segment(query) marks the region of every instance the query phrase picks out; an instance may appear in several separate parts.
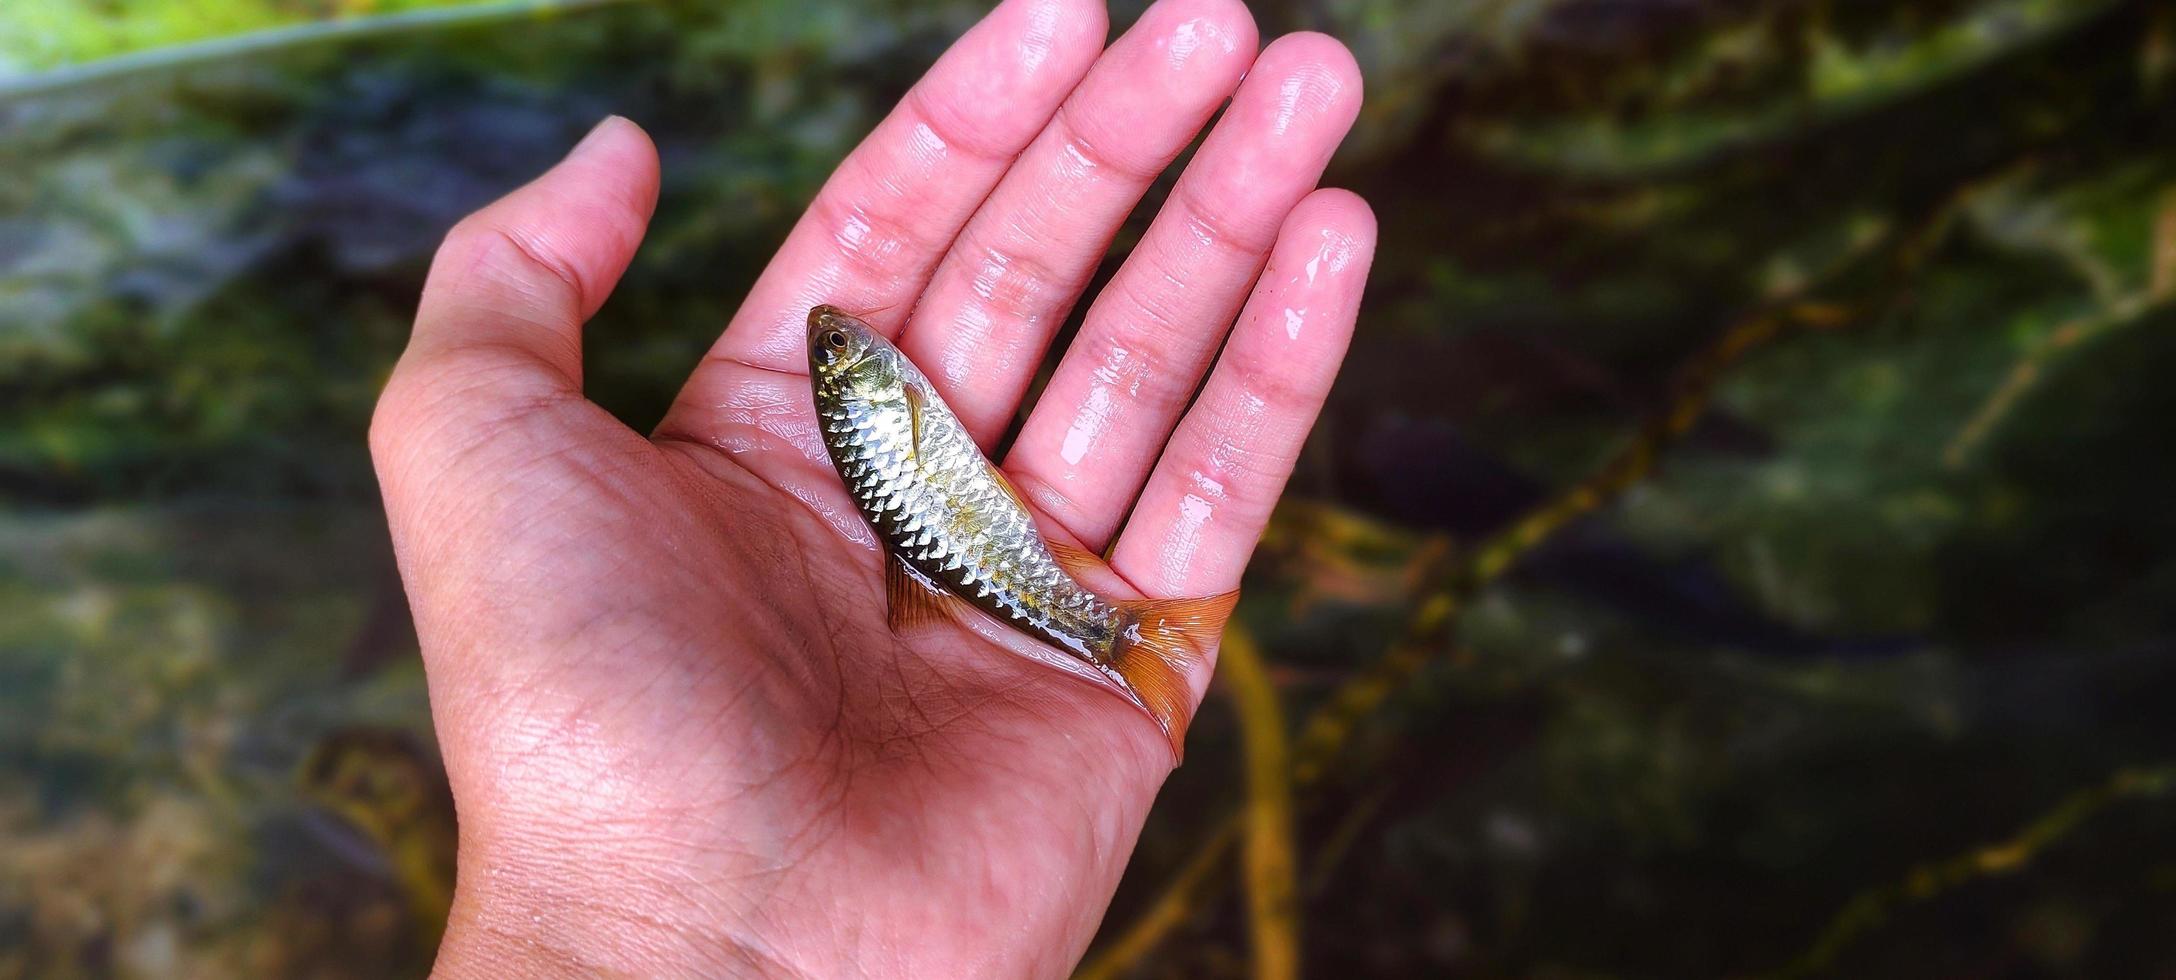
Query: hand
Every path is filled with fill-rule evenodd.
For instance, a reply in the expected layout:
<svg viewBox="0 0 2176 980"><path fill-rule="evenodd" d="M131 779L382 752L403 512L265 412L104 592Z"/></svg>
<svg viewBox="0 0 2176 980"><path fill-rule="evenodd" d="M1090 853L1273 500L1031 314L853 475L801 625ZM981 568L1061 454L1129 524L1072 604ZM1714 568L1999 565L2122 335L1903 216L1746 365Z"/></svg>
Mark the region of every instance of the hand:
<svg viewBox="0 0 2176 980"><path fill-rule="evenodd" d="M1164 0L1105 52L1106 16L1096 0L1007 0L955 45L836 171L650 437L631 431L582 396L579 337L641 240L658 184L654 149L631 122L607 119L552 171L455 227L433 265L410 344L383 396L370 434L399 558L423 645L437 730L460 815L459 884L439 969L445 975L806 973L965 976L1063 975L1089 943L1172 760L1155 723L1119 697L956 630L903 643L886 630L880 555L816 440L803 350L806 310L826 302L874 313L985 444L1001 435L1049 342L1132 205L1228 96L1234 101L1082 328L1004 463L1048 534L1111 553L1114 572L1149 596L1204 596L1234 588L1345 351L1374 242L1373 217L1353 194L1312 189L1359 107L1360 80L1350 55L1329 37L1295 34L1259 52L1251 19L1237 0Z"/></svg>

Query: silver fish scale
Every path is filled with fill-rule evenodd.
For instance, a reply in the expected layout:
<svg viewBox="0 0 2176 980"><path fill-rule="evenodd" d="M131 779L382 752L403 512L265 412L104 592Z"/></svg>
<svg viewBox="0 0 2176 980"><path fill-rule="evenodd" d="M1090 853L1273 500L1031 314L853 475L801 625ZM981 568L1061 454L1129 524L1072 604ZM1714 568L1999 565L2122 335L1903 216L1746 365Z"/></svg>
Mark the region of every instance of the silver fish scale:
<svg viewBox="0 0 2176 980"><path fill-rule="evenodd" d="M858 507L896 555L967 600L1055 644L1098 663L1106 663L1119 627L1118 609L1078 583L1056 562L1030 517L999 482L964 427L933 392L924 396L920 456L914 452L911 413L903 396L886 400L824 399L819 408L824 439ZM917 377L908 381L929 393L926 381Z"/></svg>

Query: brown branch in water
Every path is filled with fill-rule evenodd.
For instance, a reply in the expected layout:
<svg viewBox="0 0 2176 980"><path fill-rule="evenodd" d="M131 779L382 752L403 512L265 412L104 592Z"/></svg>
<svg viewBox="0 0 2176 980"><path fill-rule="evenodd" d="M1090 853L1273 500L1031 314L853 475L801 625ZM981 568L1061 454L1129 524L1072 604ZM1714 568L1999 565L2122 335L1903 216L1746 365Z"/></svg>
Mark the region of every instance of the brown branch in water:
<svg viewBox="0 0 2176 980"><path fill-rule="evenodd" d="M1391 798L1390 787L1379 787L1369 792L1345 812L1314 854L1304 887L1304 894L1310 898L1320 896L1327 889L1343 860L1360 838L1363 831Z"/></svg>
<svg viewBox="0 0 2176 980"><path fill-rule="evenodd" d="M1226 814L1209 837L1163 891L1154 904L1125 931L1102 950L1085 961L1074 973L1075 980L1114 980L1159 946L1166 936L1189 919L1217 879L1215 874L1239 833L1237 814Z"/></svg>
<svg viewBox="0 0 2176 980"><path fill-rule="evenodd" d="M1793 299L1778 302L1747 314L1686 360L1677 371L1664 409L1649 419L1624 446L1589 475L1508 528L1485 540L1414 604L1404 632L1384 656L1311 715L1295 748L1295 782L1304 789L1313 785L1349 739L1354 728L1420 671L1434 655L1451 651L1449 639L1467 600L1571 523L1599 509L1647 477L1656 468L1662 452L1690 430L1706 412L1721 381L1744 357L1797 328L1835 331L1888 310L1903 295L1912 275L1946 236L1959 210L1981 190L1998 184L2013 168L2007 167L1955 189L1904 231L1880 234L1842 256ZM1882 277L1872 299L1856 303L1830 302L1809 298L1859 267L1871 261Z"/></svg>
<svg viewBox="0 0 2176 980"><path fill-rule="evenodd" d="M1295 748L1295 782L1303 788L1315 785L1349 740L1356 726L1417 675L1445 646L1469 598L1492 583L1563 528L1612 501L1653 472L1663 450L1691 429L1701 419L1728 369L1793 326L1834 327L1850 320L1856 311L1836 305L1804 302L1753 314L1735 324L1685 363L1668 406L1640 429L1625 446L1582 481L1483 542L1416 603L1401 636L1384 656L1340 689L1310 717Z"/></svg>
<svg viewBox="0 0 2176 980"><path fill-rule="evenodd" d="M2164 797L2176 790L2176 762L2153 767L2121 769L2103 783L2074 792L2007 840L1987 845L1942 861L1918 866L1898 880L1867 890L1845 903L1804 953L1770 976L1784 978L1827 973L1842 950L1867 933L1885 923L1895 909L1908 903L1925 903L1977 880L2014 873L2025 868L2047 848L2068 836L2081 824L2121 801Z"/></svg>
<svg viewBox="0 0 2176 980"><path fill-rule="evenodd" d="M1301 790L1316 786L1360 723L1417 675L1446 643L1468 595L1506 572L1517 560L1571 521L1595 510L1651 471L1665 443L1688 430L1703 412L1724 370L1800 317L1810 315L1831 323L1828 308L1810 306L1798 311L1763 311L1733 326L1689 363L1667 411L1642 429L1627 446L1584 481L1478 547L1464 563L1455 563L1445 552L1424 575L1434 587L1420 592L1401 636L1382 657L1344 685L1310 715L1292 749L1292 784ZM1230 813L1145 914L1075 975L1081 978L1115 978L1156 948L1165 936L1190 918L1197 901L1206 900L1212 871L1232 849L1244 819Z"/></svg>
<svg viewBox="0 0 2176 980"><path fill-rule="evenodd" d="M1962 469L2016 407L2034 390L2056 360L2091 341L2136 324L2169 305L2141 293L2131 294L2089 314L2063 322L2040 339L2015 362L1998 385L1949 442L1942 454L1943 465L1951 469Z"/></svg>
<svg viewBox="0 0 2176 980"><path fill-rule="evenodd" d="M1806 299L1818 290L1811 285L1795 299L1771 304L1740 319L1682 364L1664 410L1645 423L1625 446L1584 479L1472 550L1464 563L1441 551L1428 553L1420 580L1433 586L1415 590L1405 628L1383 656L1341 687L1309 716L1293 746L1293 786L1300 791L1316 787L1359 726L1437 656L1470 661L1472 654L1451 645L1450 639L1468 598L1575 520L1601 508L1652 472L1663 450L1698 423L1728 371L1748 355L1795 328L1841 329L1887 309L1902 296L1911 276L1946 235L1959 208L1980 190L1998 182L2010 167L1957 188L1904 232L1879 234L1843 257L1813 282L1824 287L1870 258L1885 267L1873 301L1855 305ZM1217 829L1149 910L1076 976L1115 978L1155 949L1169 932L1191 918L1198 902L1206 902L1217 879L1211 873L1236 843L1242 816L1233 812L1216 824Z"/></svg>
<svg viewBox="0 0 2176 980"><path fill-rule="evenodd" d="M1247 804L1221 817L1210 837L1153 904L1129 929L1076 970L1075 980L1113 980L1158 947L1167 935L1188 921L1212 888L1224 880L1213 875L1233 846L1243 839L1255 976L1268 979L1299 976L1295 841L1289 761L1284 722L1274 686L1250 632L1236 620L1228 626L1221 643L1219 682L1227 686L1239 717L1246 764Z"/></svg>
<svg viewBox="0 0 2176 980"><path fill-rule="evenodd" d="M1231 696L1240 725L1246 777L1242 856L1250 923L1254 976L1260 980L1288 980L1299 975L1299 927L1297 917L1295 841L1292 794L1285 723L1278 697L1253 636L1242 624L1229 625L1222 640L1219 675Z"/></svg>
<svg viewBox="0 0 2176 980"><path fill-rule="evenodd" d="M2108 298L2096 310L2058 325L2025 351L1943 451L1943 464L1952 469L1963 468L2019 402L2023 401L2046 375L2052 363L2069 352L2099 338L2120 331L2164 310L2176 296L2176 185L2162 190L2154 224L2145 288Z"/></svg>
<svg viewBox="0 0 2176 980"><path fill-rule="evenodd" d="M1356 725L1418 674L1433 656L1449 649L1448 641L1467 600L1568 525L1608 504L1654 471L1662 453L1703 418L1723 377L1747 356L1795 328L1837 330L1887 310L1950 227L1957 212L1976 192L1999 181L2001 172L1957 189L1903 234L1880 234L1840 259L1814 281L1824 285L1843 276L1869 256L1885 267L1875 300L1854 304L1811 300L1812 286L1800 298L1759 309L1738 320L1680 365L1664 410L1651 417L1622 448L1584 479L1473 549L1470 557L1414 603L1403 634L1382 658L1339 690L1309 718L1295 749L1295 783L1310 788L1348 741Z"/></svg>
<svg viewBox="0 0 2176 980"><path fill-rule="evenodd" d="M2176 294L2176 184L2162 189L2153 229L2153 240L2148 273L2147 295L2158 302Z"/></svg>

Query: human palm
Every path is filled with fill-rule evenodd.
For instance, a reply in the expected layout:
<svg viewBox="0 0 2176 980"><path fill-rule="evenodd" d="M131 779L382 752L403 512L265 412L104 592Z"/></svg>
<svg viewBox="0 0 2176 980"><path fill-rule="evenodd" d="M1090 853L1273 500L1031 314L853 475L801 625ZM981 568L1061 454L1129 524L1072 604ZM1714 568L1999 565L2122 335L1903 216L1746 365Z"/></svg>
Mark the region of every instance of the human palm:
<svg viewBox="0 0 2176 980"><path fill-rule="evenodd" d="M1112 554L1106 591L1205 596L1233 588L1344 352L1373 242L1372 218L1354 196L1312 188L1357 109L1360 81L1344 49L1321 35L1289 36L1257 54L1253 24L1235 0L1163 0L1106 52L1104 11L1092 0L1008 0L962 39L838 169L652 435L633 432L581 396L580 333L632 256L656 196L656 155L633 124L610 119L554 170L457 226L434 264L410 347L381 401L371 434L461 820L460 877L441 973L1054 975L1067 971L1091 938L1171 759L1161 732L1132 704L960 627L897 636L886 626L881 554L817 443L802 347L807 308L823 302L872 312L986 446L1013 417L1042 355L1128 210L1228 96L1233 102L1063 357L1004 462L1049 537Z"/></svg>

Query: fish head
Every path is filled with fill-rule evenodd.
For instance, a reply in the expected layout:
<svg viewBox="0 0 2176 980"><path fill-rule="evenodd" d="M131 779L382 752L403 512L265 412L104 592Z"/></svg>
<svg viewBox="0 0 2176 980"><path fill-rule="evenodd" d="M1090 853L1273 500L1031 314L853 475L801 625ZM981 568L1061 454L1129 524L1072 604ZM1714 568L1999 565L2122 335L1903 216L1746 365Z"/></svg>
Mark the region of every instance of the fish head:
<svg viewBox="0 0 2176 980"><path fill-rule="evenodd" d="M811 376L818 390L839 399L880 400L896 397L907 379L905 356L862 320L830 305L814 306L808 314L808 353Z"/></svg>

